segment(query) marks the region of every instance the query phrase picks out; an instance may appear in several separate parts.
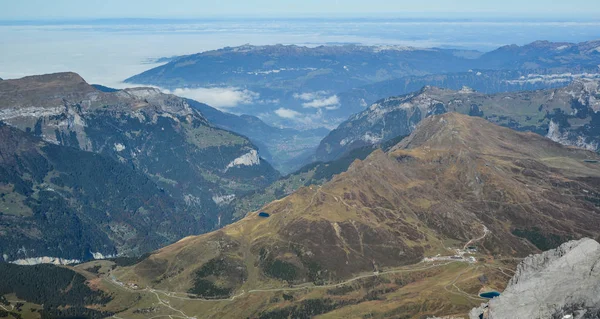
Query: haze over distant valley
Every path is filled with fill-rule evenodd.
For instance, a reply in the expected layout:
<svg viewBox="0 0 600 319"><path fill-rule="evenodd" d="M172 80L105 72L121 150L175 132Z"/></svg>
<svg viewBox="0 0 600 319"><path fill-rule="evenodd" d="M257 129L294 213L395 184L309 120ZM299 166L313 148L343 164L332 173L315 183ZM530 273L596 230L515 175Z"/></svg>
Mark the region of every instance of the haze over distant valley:
<svg viewBox="0 0 600 319"><path fill-rule="evenodd" d="M255 45L280 44L295 44L313 46L324 44L357 43L366 45L389 44L429 48L434 47L468 49L489 51L506 44L524 44L539 40L579 42L600 38L600 21L587 19L543 19L538 18L520 19L478 18L473 14L466 18L391 18L387 17L361 18L264 18L146 19L66 20L16 21L0 20L0 41L3 49L0 65L0 78L18 78L29 75L67 71L76 72L91 82L113 87L132 87L121 83L124 79L158 65L155 60L162 57L190 54L231 46L237 46L249 43ZM191 95L185 97L205 97L204 102L236 112L243 112L234 108L243 102L243 95L208 92L204 95Z"/></svg>

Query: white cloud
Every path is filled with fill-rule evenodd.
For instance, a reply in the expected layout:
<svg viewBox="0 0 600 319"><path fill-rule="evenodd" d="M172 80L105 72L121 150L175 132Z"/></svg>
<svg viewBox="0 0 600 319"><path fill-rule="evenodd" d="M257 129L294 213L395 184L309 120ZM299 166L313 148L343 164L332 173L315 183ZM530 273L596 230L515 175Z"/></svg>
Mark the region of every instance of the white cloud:
<svg viewBox="0 0 600 319"><path fill-rule="evenodd" d="M263 99L255 101L255 103L260 104L280 104L280 100L278 99Z"/></svg>
<svg viewBox="0 0 600 319"><path fill-rule="evenodd" d="M290 109L282 108L280 108L274 111L280 117L288 119L293 119L298 117L302 114L298 112Z"/></svg>
<svg viewBox="0 0 600 319"><path fill-rule="evenodd" d="M231 87L227 88L196 88L192 89L186 88L178 88L172 91L165 90L165 92L192 99L209 105L218 108L230 108L235 107L241 104L250 104L259 98L259 94L249 90Z"/></svg>
<svg viewBox="0 0 600 319"><path fill-rule="evenodd" d="M339 107L340 102L338 97L336 96L338 95L333 95L333 96L322 98L315 99L309 102L302 103L303 107L308 108L322 108L324 107L329 110Z"/></svg>
<svg viewBox="0 0 600 319"><path fill-rule="evenodd" d="M329 94L330 94L330 92L322 90L320 91L311 92L299 93L295 93L293 94L293 98L298 100L309 101L316 99L321 98Z"/></svg>
<svg viewBox="0 0 600 319"><path fill-rule="evenodd" d="M294 93L293 96L296 99L304 100L305 101L309 101L314 99L318 97L317 93Z"/></svg>
<svg viewBox="0 0 600 319"><path fill-rule="evenodd" d="M316 113L303 113L288 109L280 108L275 111L275 113L277 116L286 120L286 123L295 123L295 127L303 129L308 129L321 127L325 127L329 129L333 129L337 127L345 118L327 118L324 113L322 109L317 109ZM258 116L262 119L269 119L272 115L272 113L263 113Z"/></svg>

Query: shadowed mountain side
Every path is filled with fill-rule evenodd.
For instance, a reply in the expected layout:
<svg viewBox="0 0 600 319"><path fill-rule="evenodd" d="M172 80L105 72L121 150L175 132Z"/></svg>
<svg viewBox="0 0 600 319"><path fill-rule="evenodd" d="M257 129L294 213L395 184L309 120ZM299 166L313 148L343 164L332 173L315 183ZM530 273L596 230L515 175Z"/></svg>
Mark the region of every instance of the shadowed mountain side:
<svg viewBox="0 0 600 319"><path fill-rule="evenodd" d="M244 136L216 127L183 99L152 88L136 88L106 92L101 91L88 84L76 73L58 73L0 81L0 120L31 135L50 143L99 154L145 175L169 196L179 203L184 203L186 219L163 234L167 239L151 245L150 250L187 235L209 231L222 226L220 206L238 196L264 188L279 177L279 173L266 161L260 157L256 147ZM121 247L122 242L117 243L117 253L144 252L149 249L139 240L140 247ZM39 257L38 255L8 250L7 255L19 258ZM121 229L122 236L139 238L129 229ZM40 247L25 247L26 252ZM77 158L63 158L66 163ZM227 215L222 221L231 221Z"/></svg>
<svg viewBox="0 0 600 319"><path fill-rule="evenodd" d="M54 256L72 260L84 260L92 258L93 254L108 256L119 252L125 254L140 254L174 241L188 234L201 232L204 225L185 212L186 206L183 201L172 198L145 175L126 165L97 154L69 147L50 144L4 124L0 124L0 240L0 253L5 261L43 256Z"/></svg>

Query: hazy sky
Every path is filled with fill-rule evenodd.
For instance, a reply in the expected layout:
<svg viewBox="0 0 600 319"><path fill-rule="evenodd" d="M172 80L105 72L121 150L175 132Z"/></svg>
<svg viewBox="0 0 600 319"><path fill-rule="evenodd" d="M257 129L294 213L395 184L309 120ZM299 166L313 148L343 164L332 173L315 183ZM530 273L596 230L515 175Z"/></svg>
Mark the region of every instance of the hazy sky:
<svg viewBox="0 0 600 319"><path fill-rule="evenodd" d="M178 18L243 16L300 15L362 15L382 13L402 13L417 12L427 15L443 13L482 13L505 16L510 15L564 18L575 18L579 16L592 17L600 13L600 0L420 0L216 0L104 0L100 1L80 0L0 0L0 20L49 18L53 19L102 18L120 18L124 17L141 18Z"/></svg>

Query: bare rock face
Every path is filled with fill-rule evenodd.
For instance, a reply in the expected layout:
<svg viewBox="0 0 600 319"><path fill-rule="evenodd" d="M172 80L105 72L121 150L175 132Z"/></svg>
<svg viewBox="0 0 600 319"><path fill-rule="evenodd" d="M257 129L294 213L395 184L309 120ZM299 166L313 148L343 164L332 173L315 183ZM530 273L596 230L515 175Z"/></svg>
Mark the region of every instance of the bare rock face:
<svg viewBox="0 0 600 319"><path fill-rule="evenodd" d="M532 319L561 318L583 319L600 318L600 244L594 240L585 238L577 241L570 241L553 250L527 257L519 265L514 276L501 296L493 299L488 304L472 310L470 314L471 319L485 318L490 319L512 318L517 319Z"/></svg>

